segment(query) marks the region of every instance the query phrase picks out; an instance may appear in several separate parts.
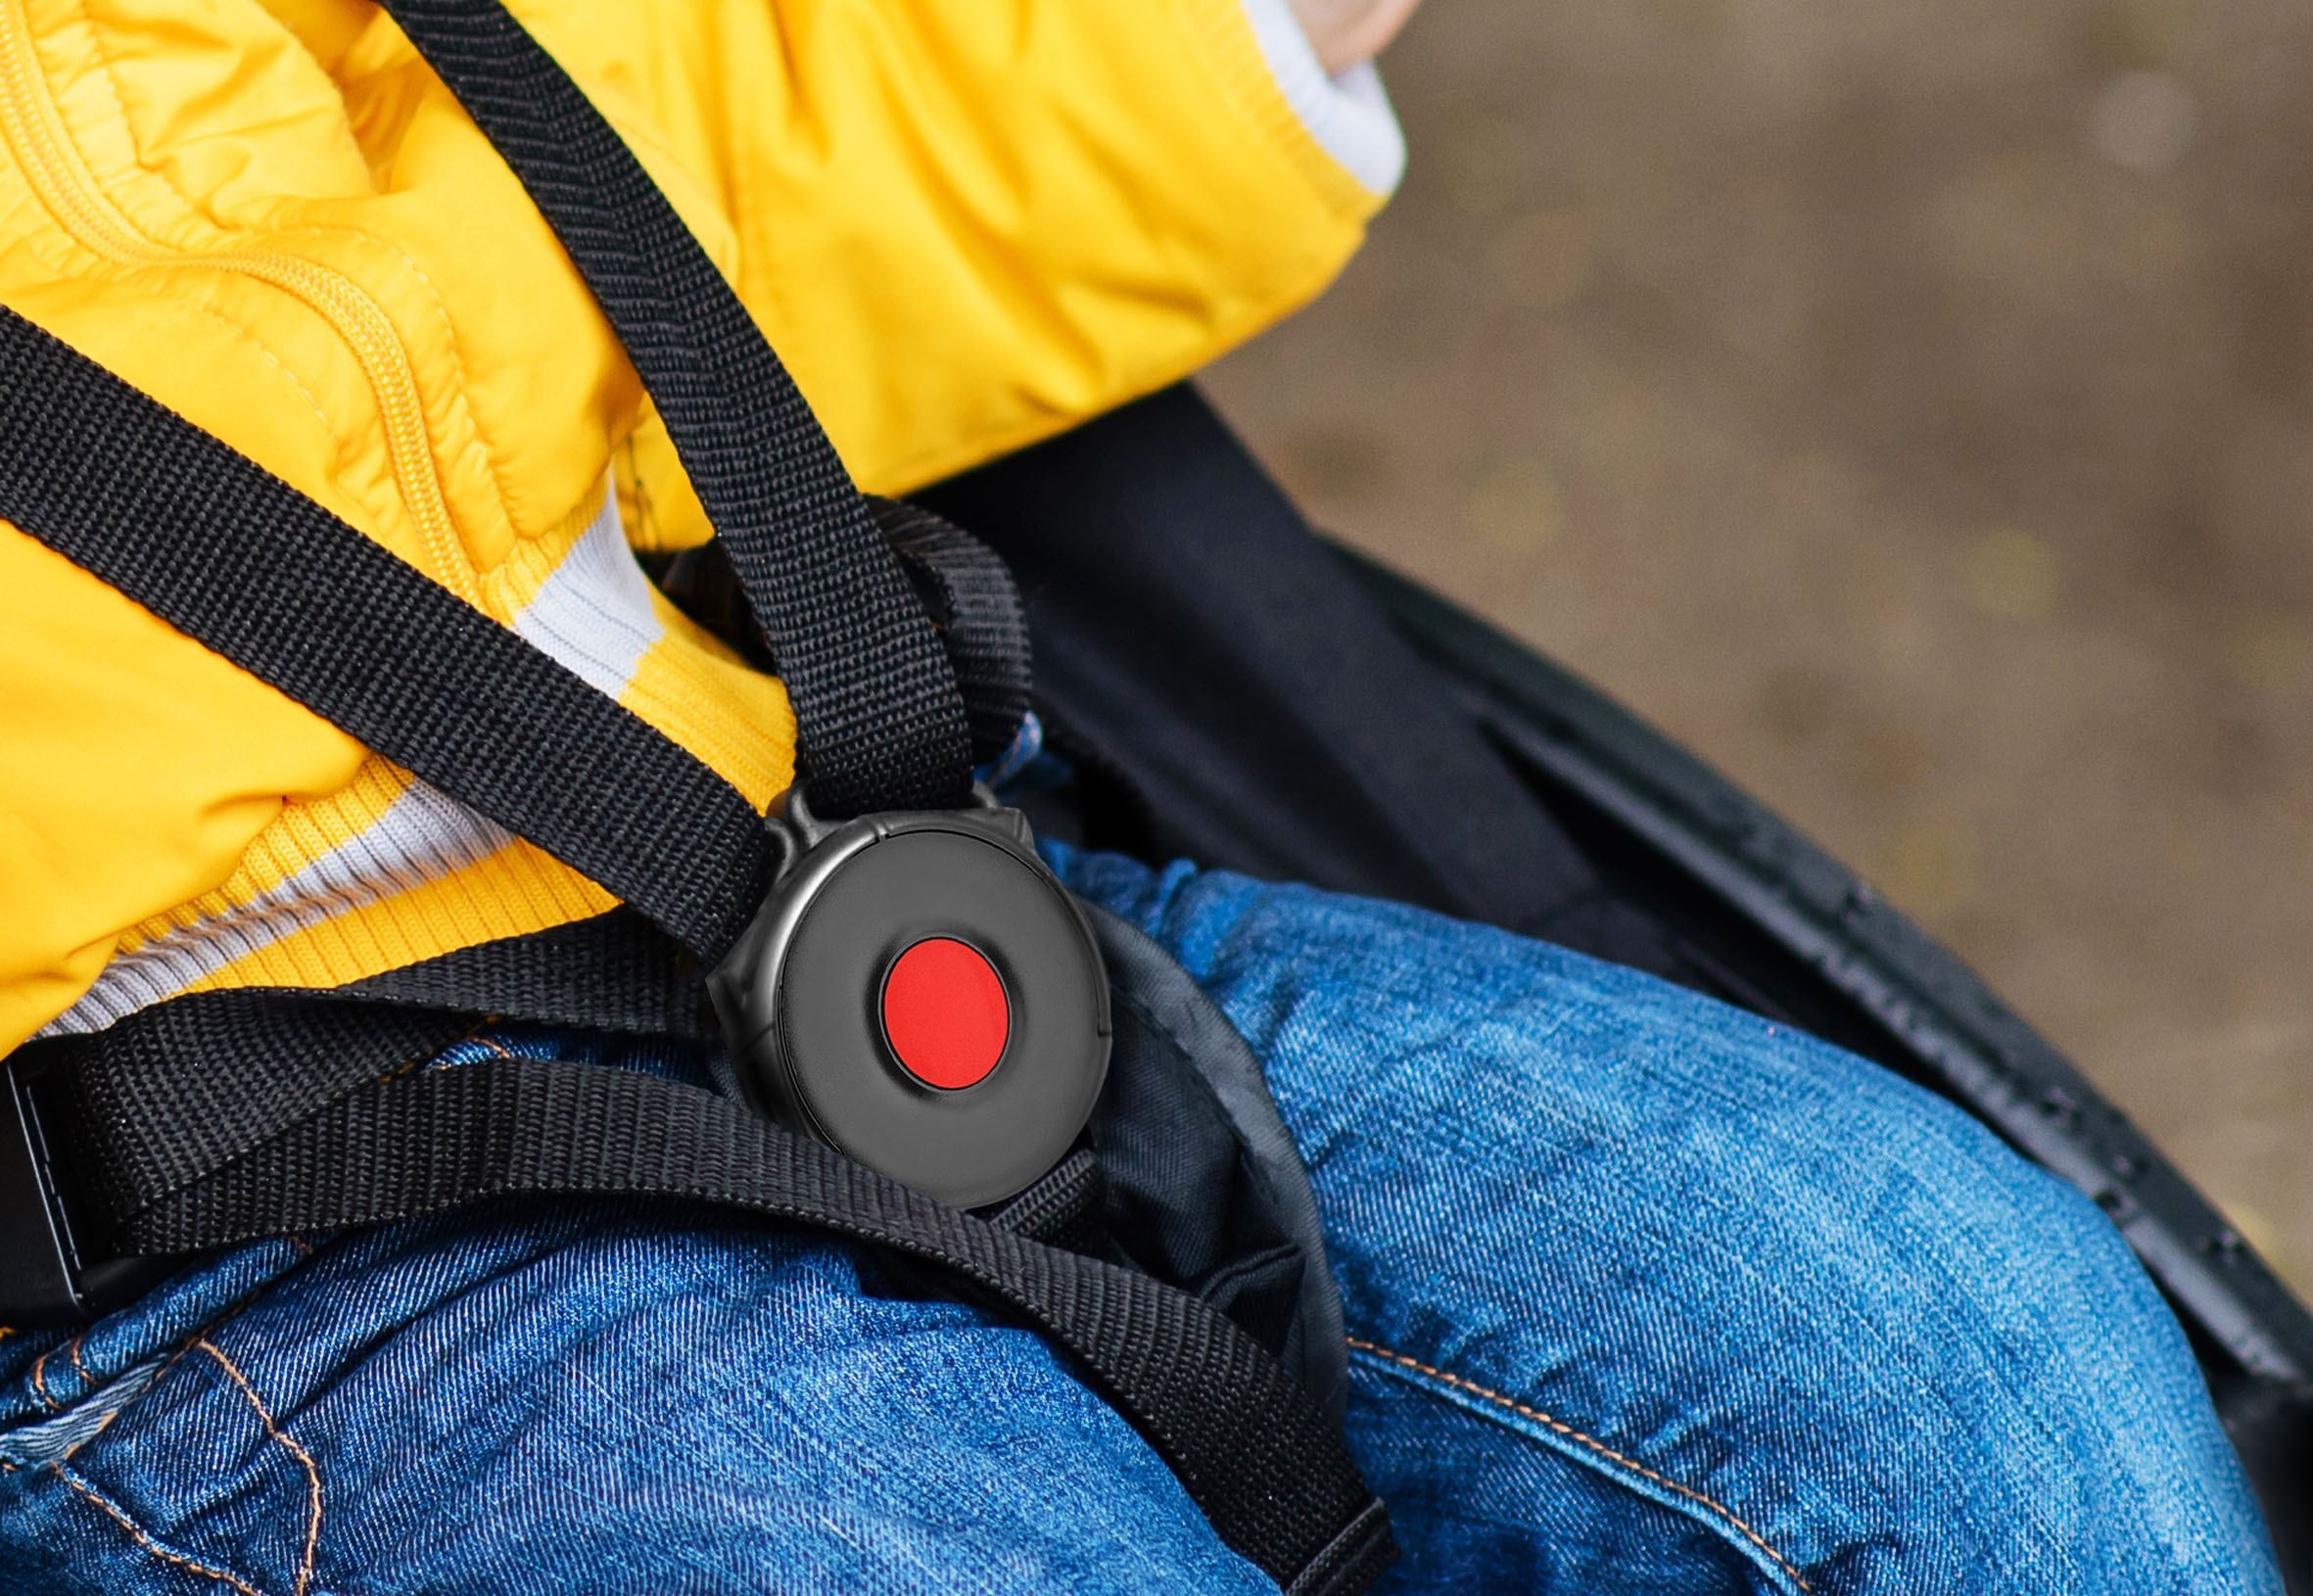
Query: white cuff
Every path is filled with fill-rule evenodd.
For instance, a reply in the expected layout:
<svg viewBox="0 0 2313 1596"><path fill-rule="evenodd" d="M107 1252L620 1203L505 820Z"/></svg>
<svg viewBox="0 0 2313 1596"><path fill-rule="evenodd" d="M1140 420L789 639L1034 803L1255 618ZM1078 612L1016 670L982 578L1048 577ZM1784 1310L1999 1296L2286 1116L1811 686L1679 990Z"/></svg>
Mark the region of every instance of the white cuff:
<svg viewBox="0 0 2313 1596"><path fill-rule="evenodd" d="M1327 75L1288 0L1241 0L1263 55L1282 93L1312 139L1366 189L1379 196L1393 193L1402 174L1407 155L1403 136L1376 69L1370 62L1357 64L1337 75Z"/></svg>

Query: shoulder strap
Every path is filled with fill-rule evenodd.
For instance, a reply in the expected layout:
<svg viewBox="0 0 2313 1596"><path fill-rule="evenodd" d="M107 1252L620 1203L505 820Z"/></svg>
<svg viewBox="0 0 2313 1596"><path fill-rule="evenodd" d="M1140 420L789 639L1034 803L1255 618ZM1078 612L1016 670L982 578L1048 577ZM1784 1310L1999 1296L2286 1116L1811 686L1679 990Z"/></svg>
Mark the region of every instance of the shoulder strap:
<svg viewBox="0 0 2313 1596"><path fill-rule="evenodd" d="M516 173L585 278L650 393L703 507L726 546L795 706L813 812L835 818L868 809L952 807L968 800L970 768L965 707L938 642L832 446L752 318L633 154L552 57L495 0L388 0L385 7Z"/></svg>
<svg viewBox="0 0 2313 1596"><path fill-rule="evenodd" d="M705 959L720 956L755 911L771 848L761 821L738 791L662 733L301 493L9 309L0 311L0 516L377 751L569 864L649 916Z"/></svg>

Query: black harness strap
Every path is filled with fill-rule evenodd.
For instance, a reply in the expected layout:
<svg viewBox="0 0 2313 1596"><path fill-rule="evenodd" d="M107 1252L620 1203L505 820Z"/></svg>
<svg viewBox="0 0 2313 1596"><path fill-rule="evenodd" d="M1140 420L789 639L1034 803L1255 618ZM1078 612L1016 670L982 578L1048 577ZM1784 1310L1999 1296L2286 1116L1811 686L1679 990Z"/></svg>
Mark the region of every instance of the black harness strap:
<svg viewBox="0 0 2313 1596"><path fill-rule="evenodd" d="M992 763L1008 749L1031 704L1030 637L1020 596L1005 562L981 540L939 516L905 500L870 499L871 509L889 546L898 554L927 611L933 616L965 699L974 766Z"/></svg>
<svg viewBox="0 0 2313 1596"><path fill-rule="evenodd" d="M9 1062L24 1079L39 1082L44 1113L71 1155L65 1165L81 1202L93 1198L114 1239L131 1217L227 1166L359 1085L433 1056L478 1025L475 1015L401 1006L350 1003L311 993L243 990L193 995L138 1012L101 1033L28 1043Z"/></svg>
<svg viewBox="0 0 2313 1596"><path fill-rule="evenodd" d="M466 947L360 980L338 990L347 996L461 1011L487 1012L510 1019L589 1027L622 1033L712 1037L717 1032L707 1006L701 966L644 916L623 907L589 919Z"/></svg>
<svg viewBox="0 0 2313 1596"><path fill-rule="evenodd" d="M248 1236L372 1222L499 1194L641 1194L701 1200L825 1230L934 1264L1000 1300L1066 1347L1169 1465L1226 1542L1292 1591L1360 1590L1387 1561L1383 1515L1321 1417L1277 1362L1223 1316L1147 1277L1044 1244L942 1205L710 1094L653 1077L585 1065L519 1059L417 1071L360 1088L249 1157L137 1220L130 1231L146 1246L171 1250Z"/></svg>
<svg viewBox="0 0 2313 1596"><path fill-rule="evenodd" d="M871 809L954 807L968 801L971 763L964 704L938 640L832 446L748 312L633 154L563 70L496 0L386 0L385 7L518 176L579 268L648 389L703 507L727 548L794 704L813 813L839 818Z"/></svg>
<svg viewBox="0 0 2313 1596"><path fill-rule="evenodd" d="M979 539L934 513L902 499L869 498L871 513L937 630L966 705L973 765L992 764L1010 747L1031 703L1030 638L1022 600L1007 564ZM756 622L723 539L676 552L642 555L641 562L668 598L761 669L777 670L775 654Z"/></svg>
<svg viewBox="0 0 2313 1596"><path fill-rule="evenodd" d="M943 1205L705 1091L647 1075L594 1065L518 1057L428 1068L423 1060L475 1026L480 1016L316 996L246 991L200 995L135 1015L103 1033L35 1044L17 1058L76 1168L96 1175L82 1193L131 1251L175 1254L260 1237L406 1218L496 1196L624 1195L692 1199L841 1235L937 1266L999 1300L1063 1345L1171 1467L1225 1541L1293 1592L1361 1591L1394 1555L1385 1518L1321 1410L1273 1357L1224 1314L1175 1288Z"/></svg>
<svg viewBox="0 0 2313 1596"><path fill-rule="evenodd" d="M721 776L637 716L281 481L9 309L0 310L0 516L377 751L558 858L647 915L706 959L721 955L753 914L771 854L760 818Z"/></svg>

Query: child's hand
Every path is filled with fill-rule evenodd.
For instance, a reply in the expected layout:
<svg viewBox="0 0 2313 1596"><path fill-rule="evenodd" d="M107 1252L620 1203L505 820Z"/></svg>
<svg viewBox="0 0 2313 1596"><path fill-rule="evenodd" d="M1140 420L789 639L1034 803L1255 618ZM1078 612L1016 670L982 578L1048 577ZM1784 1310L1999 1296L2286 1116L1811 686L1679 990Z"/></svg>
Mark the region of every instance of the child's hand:
<svg viewBox="0 0 2313 1596"><path fill-rule="evenodd" d="M1337 73L1373 57L1396 35L1420 0L1290 0L1326 71Z"/></svg>

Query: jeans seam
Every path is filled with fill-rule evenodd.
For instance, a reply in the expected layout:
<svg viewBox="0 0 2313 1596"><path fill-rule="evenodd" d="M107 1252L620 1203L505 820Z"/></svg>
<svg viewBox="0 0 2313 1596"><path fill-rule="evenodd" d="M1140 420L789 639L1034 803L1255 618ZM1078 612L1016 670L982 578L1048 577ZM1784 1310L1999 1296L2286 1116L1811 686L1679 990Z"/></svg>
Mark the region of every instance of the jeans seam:
<svg viewBox="0 0 2313 1596"><path fill-rule="evenodd" d="M277 1274L259 1283L241 1296L224 1305L219 1314L177 1342L178 1356L190 1349L205 1337L213 1336L260 1300L284 1277ZM51 1347L37 1357L28 1376L29 1385L47 1414L54 1416L68 1405L47 1388L44 1367L57 1348ZM86 1388L71 1399L78 1402L115 1374L100 1374L90 1371L82 1359L82 1347L89 1332L84 1331L68 1345L68 1357ZM278 1237L298 1251L300 1263L318 1255L315 1246L304 1235L291 1234ZM0 1326L0 1338L19 1333L14 1327Z"/></svg>
<svg viewBox="0 0 2313 1596"><path fill-rule="evenodd" d="M31 1383L36 1394L50 1415L59 1411L60 1404L51 1396L45 1385L44 1367L54 1348L50 1348L39 1355L34 1364L31 1373Z"/></svg>
<svg viewBox="0 0 2313 1596"><path fill-rule="evenodd" d="M138 1547L161 1561L234 1588L245 1596L265 1596L261 1591L241 1576L175 1550L144 1529L130 1515L59 1461L50 1465L52 1472L73 1491L100 1509L129 1534Z"/></svg>
<svg viewBox="0 0 2313 1596"><path fill-rule="evenodd" d="M307 1477L309 1506L307 1531L294 1588L294 1596L306 1596L311 1581L323 1510L318 1469L308 1451L277 1426L270 1412L244 1373L205 1336L195 1343L225 1371L258 1415L269 1438L293 1455Z"/></svg>
<svg viewBox="0 0 2313 1596"><path fill-rule="evenodd" d="M180 1352L190 1349L205 1338L216 1335L253 1308L296 1268L318 1255L318 1249L301 1234L287 1234L278 1238L290 1244L299 1255L298 1261L277 1275L269 1276L241 1296L225 1305L216 1317L205 1323L179 1343Z"/></svg>
<svg viewBox="0 0 2313 1596"><path fill-rule="evenodd" d="M1700 1507L1732 1528L1786 1575L1801 1593L1812 1596L1812 1587L1798 1568L1731 1508L1703 1492L1673 1479L1549 1413L1517 1400L1501 1392L1389 1348L1351 1336L1345 1341L1350 1348L1411 1370L1536 1423L1563 1438L1575 1442L1600 1458Z"/></svg>

